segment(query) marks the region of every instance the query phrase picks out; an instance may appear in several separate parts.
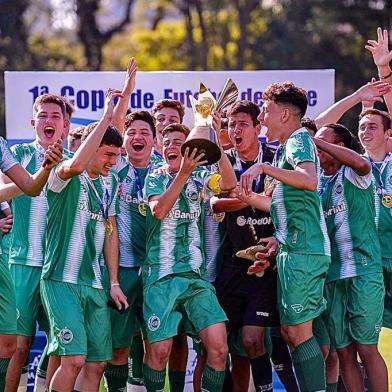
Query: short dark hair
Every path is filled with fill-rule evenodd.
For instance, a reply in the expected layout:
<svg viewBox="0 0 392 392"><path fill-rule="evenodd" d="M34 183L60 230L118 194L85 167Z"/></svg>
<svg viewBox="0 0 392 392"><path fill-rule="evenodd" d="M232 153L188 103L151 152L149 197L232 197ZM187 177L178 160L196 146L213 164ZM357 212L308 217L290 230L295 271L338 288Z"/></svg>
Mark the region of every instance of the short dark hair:
<svg viewBox="0 0 392 392"><path fill-rule="evenodd" d="M185 115L185 109L181 102L177 100L171 99L161 99L155 103L151 111L154 116L157 111L158 111L163 108L167 107L175 109L178 113L180 118L181 123L182 123L184 115Z"/></svg>
<svg viewBox="0 0 392 392"><path fill-rule="evenodd" d="M81 139L83 135L85 128L85 126L80 126L75 128L74 128L70 130L68 135L76 139Z"/></svg>
<svg viewBox="0 0 392 392"><path fill-rule="evenodd" d="M122 147L123 141L122 135L121 135L120 131L115 128L115 127L111 125L107 127L107 128L100 144L100 146L105 145L109 146ZM85 127L81 140L84 142L90 133L95 129L98 124L98 122L93 122L95 123L91 123Z"/></svg>
<svg viewBox="0 0 392 392"><path fill-rule="evenodd" d="M272 101L278 104L286 104L291 105L299 109L301 118L305 115L307 108L308 102L307 95L306 91L302 88L295 86L293 82L288 81L281 83L274 83L268 86L263 93L262 97L264 101Z"/></svg>
<svg viewBox="0 0 392 392"><path fill-rule="evenodd" d="M48 103L52 103L58 105L61 109L63 116L65 116L66 110L66 105L64 100L61 96L53 94L44 94L37 97L33 105L33 114L37 113L38 111L38 107L43 104Z"/></svg>
<svg viewBox="0 0 392 392"><path fill-rule="evenodd" d="M358 153L362 153L363 152L362 147L359 142L358 140L352 132L342 124L328 124L323 126L323 127L332 129L334 131L335 137L335 141L338 142L343 142L344 146Z"/></svg>
<svg viewBox="0 0 392 392"><path fill-rule="evenodd" d="M369 115L376 115L381 116L384 129L384 132L389 129L392 129L392 119L390 114L384 111L372 108L373 109L367 109L360 113L359 118L360 121L364 116Z"/></svg>
<svg viewBox="0 0 392 392"><path fill-rule="evenodd" d="M127 115L125 119L125 128L123 129L127 130L130 127L133 122L139 120L148 123L152 131L154 138L156 135L155 119L154 118L148 111L142 110L134 112L133 112Z"/></svg>
<svg viewBox="0 0 392 392"><path fill-rule="evenodd" d="M250 101L246 100L241 100L236 102L235 102L231 109L227 115L227 117L229 117L235 114L241 113L245 113L249 115L252 119L253 125L255 126L259 124L258 115L259 117L260 112L260 108L254 103Z"/></svg>
<svg viewBox="0 0 392 392"><path fill-rule="evenodd" d="M190 130L186 125L181 124L177 123L172 123L174 124L170 124L163 129L162 133L162 137L165 137L167 134L175 132L179 132L183 134L187 137L191 131Z"/></svg>
<svg viewBox="0 0 392 392"><path fill-rule="evenodd" d="M309 129L315 133L317 133L318 129L315 120L312 119L308 117L303 117L301 120L301 126Z"/></svg>
<svg viewBox="0 0 392 392"><path fill-rule="evenodd" d="M69 117L70 119L75 110L75 108L70 101L68 97L64 96L60 97L63 99L65 106L65 110Z"/></svg>

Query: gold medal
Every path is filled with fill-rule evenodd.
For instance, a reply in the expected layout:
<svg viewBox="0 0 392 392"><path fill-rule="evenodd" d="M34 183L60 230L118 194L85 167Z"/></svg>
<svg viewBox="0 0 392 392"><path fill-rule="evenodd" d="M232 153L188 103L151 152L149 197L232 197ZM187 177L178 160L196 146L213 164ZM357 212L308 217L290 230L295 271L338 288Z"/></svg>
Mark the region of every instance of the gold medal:
<svg viewBox="0 0 392 392"><path fill-rule="evenodd" d="M382 203L384 207L388 208L392 208L392 195L383 195L382 198Z"/></svg>
<svg viewBox="0 0 392 392"><path fill-rule="evenodd" d="M114 229L113 224L111 221L107 220L105 222L105 230L106 234L110 236L112 234Z"/></svg>
<svg viewBox="0 0 392 392"><path fill-rule="evenodd" d="M146 216L146 209L145 204L144 202L140 202L138 206L138 210L139 212L142 216Z"/></svg>

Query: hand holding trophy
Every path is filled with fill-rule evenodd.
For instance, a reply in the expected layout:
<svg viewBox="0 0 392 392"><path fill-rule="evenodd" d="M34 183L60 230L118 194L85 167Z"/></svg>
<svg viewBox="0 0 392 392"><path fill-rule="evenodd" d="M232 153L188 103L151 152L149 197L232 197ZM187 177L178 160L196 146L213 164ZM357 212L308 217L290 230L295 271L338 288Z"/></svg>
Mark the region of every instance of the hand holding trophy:
<svg viewBox="0 0 392 392"><path fill-rule="evenodd" d="M220 111L234 103L238 96L238 88L232 80L228 78L217 102L214 97L204 84L200 83L199 95L197 100L192 96L190 96L191 103L195 118L195 125L181 149L182 156L188 146L191 152L195 147L198 151L198 154L204 152L204 158L208 165L216 163L221 157L221 151L219 141L219 130L214 130L212 126L212 111Z"/></svg>

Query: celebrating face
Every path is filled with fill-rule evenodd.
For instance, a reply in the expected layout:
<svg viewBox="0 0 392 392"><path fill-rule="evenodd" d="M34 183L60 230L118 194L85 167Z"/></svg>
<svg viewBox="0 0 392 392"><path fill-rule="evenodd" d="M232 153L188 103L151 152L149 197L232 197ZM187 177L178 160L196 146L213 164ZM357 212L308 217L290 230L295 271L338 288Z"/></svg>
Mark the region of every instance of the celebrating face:
<svg viewBox="0 0 392 392"><path fill-rule="evenodd" d="M358 136L361 143L365 150L376 150L379 148L384 146L387 141L389 136L387 132L385 132L383 122L381 116L374 114L367 114L360 119L359 123L359 127Z"/></svg>
<svg viewBox="0 0 392 392"><path fill-rule="evenodd" d="M247 113L240 112L235 114L230 115L228 125L228 132L230 140L234 147L238 152L246 152L257 142L259 130L259 125L254 125L251 116Z"/></svg>
<svg viewBox="0 0 392 392"><path fill-rule="evenodd" d="M184 143L186 139L185 133L177 132L170 132L164 136L163 141L163 156L166 163L168 166L170 172L176 172L180 169L182 157L181 154L181 148Z"/></svg>
<svg viewBox="0 0 392 392"><path fill-rule="evenodd" d="M151 153L154 143L154 139L153 132L150 125L146 122L142 120L135 120L129 125L124 134L124 145L128 158L132 163L137 164L137 162L143 162L150 157Z"/></svg>

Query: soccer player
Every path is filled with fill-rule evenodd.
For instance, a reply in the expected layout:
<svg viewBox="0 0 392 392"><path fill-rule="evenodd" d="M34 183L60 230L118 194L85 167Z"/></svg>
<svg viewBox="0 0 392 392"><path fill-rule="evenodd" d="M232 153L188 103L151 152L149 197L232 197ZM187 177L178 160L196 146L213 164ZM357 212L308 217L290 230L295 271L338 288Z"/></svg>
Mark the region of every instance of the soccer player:
<svg viewBox="0 0 392 392"><path fill-rule="evenodd" d="M372 182L373 178L370 162L358 154L359 143L347 128L339 124L329 124L319 129L314 140L319 151L320 162L323 169L319 190L331 244L332 260L327 276L325 290L327 309L323 315L331 342L331 348L337 349L342 376L347 389L358 391L365 389L357 360L357 352L363 361L373 391L387 392L388 388L387 368L378 350L377 345L382 323L384 291L379 241L375 223L374 190ZM370 136L364 136L365 140Z"/></svg>
<svg viewBox="0 0 392 392"><path fill-rule="evenodd" d="M12 211L15 221L8 240L8 246L10 270L15 287L18 316L18 336L17 349L11 360L7 375L7 390L16 391L18 387L22 368L27 358L29 349L36 331L36 322L42 307L39 288L39 283L43 260L43 250L46 221L47 202L45 189L36 197L32 198L19 192L15 186L10 187L15 189ZM33 106L33 118L31 122L36 134L35 142L12 146L11 150L16 160L31 174L37 173L41 168L45 159L45 154L50 145L62 138L68 123L65 119L66 113L65 103L61 96L46 94L37 98ZM3 176L3 182L10 183L9 178Z"/></svg>
<svg viewBox="0 0 392 392"><path fill-rule="evenodd" d="M157 132L156 137L156 142L154 148L154 155L157 160L162 161L163 138L162 133L165 128L169 125L175 123L182 123L185 112L184 106L179 101L171 99L162 99L154 104L151 112L156 121L156 128Z"/></svg>
<svg viewBox="0 0 392 392"><path fill-rule="evenodd" d="M144 380L148 391L163 390L165 378L165 367L169 357L173 338L177 333L179 323L185 317L191 322L207 350L207 363L203 372L202 388L207 391L220 391L223 383L227 352L225 325L226 316L217 301L212 285L204 279L205 271L202 243L201 219L202 209L201 200L203 187L207 187L215 193L233 188L236 184L234 173L228 160L223 151L219 166L221 176L205 170L193 171L199 166L206 163L203 159L203 153L199 154L186 148L182 159L180 151L190 130L181 124L172 124L163 130L163 156L168 167L166 175L151 174L146 178L145 195L149 205L147 212L147 257L143 270L144 306L143 310L150 350L144 369Z"/></svg>
<svg viewBox="0 0 392 392"><path fill-rule="evenodd" d="M74 152L80 147L82 138L83 132L85 128L84 126L81 126L70 130L67 137L67 142L69 151Z"/></svg>
<svg viewBox="0 0 392 392"><path fill-rule="evenodd" d="M128 354L134 333L138 331L137 323L140 319L142 303L142 290L141 269L146 253L146 209L142 192L146 176L153 167L151 163L151 155L156 133L154 120L150 113L145 111L138 111L128 115L125 120L124 145L127 153L127 157L121 157L115 167L119 177L119 209L116 219L119 235L120 246L119 251L119 273L122 290L127 297L129 307L121 316L116 310L111 310L112 339L113 343L113 359L109 363L105 371L105 376L109 391L122 391L126 386L128 374ZM108 275L104 276L108 281Z"/></svg>
<svg viewBox="0 0 392 392"><path fill-rule="evenodd" d="M0 268L0 338L0 391L4 391L7 371L11 357L15 352L17 341L16 337L17 331L17 316L15 296L15 290L7 263L8 259L7 255L1 257ZM48 178L50 171L60 160L62 156L62 148L60 144L56 142L46 150L42 167L33 175L27 172L17 161L9 149L5 140L0 137L0 170L8 176L15 183L18 188L13 190L16 193L22 191L32 196L37 196L42 190Z"/></svg>
<svg viewBox="0 0 392 392"><path fill-rule="evenodd" d="M230 334L237 334L242 327L242 342L247 356L251 365L253 379L256 390L272 391L272 370L269 356L264 346L265 327L280 326L276 297L277 283L276 268L268 268L262 278L247 273L252 262L236 257L237 252L257 244L259 238L269 237L273 234L274 230L270 214L254 208L235 197L230 198L213 198L213 205L214 212L226 214L227 239L224 250L223 265L215 284L219 301L229 320L228 328ZM261 109L251 101L238 101L233 106L228 114L229 123L228 127L230 140L234 148L227 153L238 180L243 172L255 164L263 162L273 162L274 151L258 140L260 129L258 118ZM256 181L254 191L258 193L264 191L264 183L265 175L261 174Z"/></svg>
<svg viewBox="0 0 392 392"><path fill-rule="evenodd" d="M113 99L121 94L114 90L108 90L105 99L105 110L99 123L88 127L84 133L86 138L71 159L65 160L58 165L51 175L48 182L48 209L45 256L41 284L41 294L46 313L50 323L50 337L49 354L61 356L61 364L51 380L51 390L60 391L71 391L75 388L81 391L98 390L100 379L106 365L106 361L111 359L111 344L110 319L106 294L102 286L99 262L103 255L110 275L110 294L115 306L120 310L128 306L118 280L118 236L115 218L115 207L117 195L117 177L110 169L116 164L122 144L122 138L119 132L109 125L113 114Z"/></svg>
<svg viewBox="0 0 392 392"><path fill-rule="evenodd" d="M369 109L360 114L358 137L365 151L365 155L371 163L375 187L376 222L378 230L381 249L381 253L385 288L385 298L384 307L383 326L392 329L392 245L391 241L392 235L392 218L391 211L392 205L391 201L392 189L392 153L388 151L388 141L392 132L391 118L389 114L375 109Z"/></svg>
<svg viewBox="0 0 392 392"><path fill-rule="evenodd" d="M312 322L326 307L323 297L323 289L327 270L330 263L330 245L317 191L319 168L319 162L316 148L308 131L301 127L301 119L305 114L307 106L307 92L290 82L271 84L263 93L263 107L259 118L262 125L267 126L267 139L278 140L281 144L277 151L272 165L261 163L255 164L241 176L240 191L252 205L265 211L270 210L275 229L275 238L271 238L267 246L277 240L280 245L277 257L278 275L278 299L282 329L292 349L293 362L301 390L316 391L325 390L325 363L318 344L312 333ZM252 183L263 172L269 177L266 186L266 196L256 194L252 192Z"/></svg>

